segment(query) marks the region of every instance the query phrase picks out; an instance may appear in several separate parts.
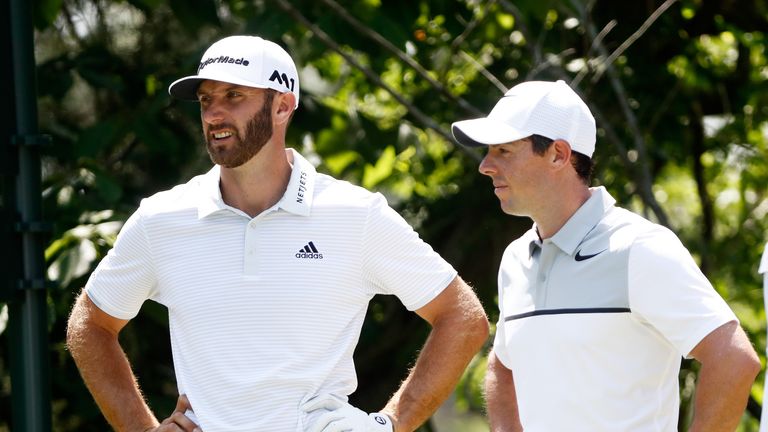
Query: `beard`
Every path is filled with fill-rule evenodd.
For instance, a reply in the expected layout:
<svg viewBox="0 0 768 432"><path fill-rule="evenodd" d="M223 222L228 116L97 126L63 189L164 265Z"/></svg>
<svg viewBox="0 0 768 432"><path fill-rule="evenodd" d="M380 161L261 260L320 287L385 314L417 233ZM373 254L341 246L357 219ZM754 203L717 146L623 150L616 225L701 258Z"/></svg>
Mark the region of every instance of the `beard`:
<svg viewBox="0 0 768 432"><path fill-rule="evenodd" d="M209 129L205 136L207 151L212 162L226 168L233 168L241 166L255 156L266 144L272 136L272 117L271 112L273 93L267 92L263 106L246 125L245 129L242 133L239 129L230 124L222 124L213 129ZM212 134L218 129L226 129L228 128L237 132L233 136L235 142L230 147L221 147L216 145Z"/></svg>

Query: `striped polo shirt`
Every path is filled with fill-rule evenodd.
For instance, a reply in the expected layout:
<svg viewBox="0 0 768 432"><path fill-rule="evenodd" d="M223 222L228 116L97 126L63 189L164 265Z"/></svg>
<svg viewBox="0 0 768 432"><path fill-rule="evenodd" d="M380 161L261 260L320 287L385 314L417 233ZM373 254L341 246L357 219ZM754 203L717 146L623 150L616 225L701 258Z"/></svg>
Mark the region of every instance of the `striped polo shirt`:
<svg viewBox="0 0 768 432"><path fill-rule="evenodd" d="M712 330L737 318L701 272L687 250L670 230L614 205L615 201L603 187L591 189L591 197L553 237L541 241L535 227L509 245L502 258L499 275L499 299L500 315L493 349L502 363L512 371L522 424L527 432L574 431L594 432L603 431L676 431L679 405L678 376L681 360Z"/></svg>
<svg viewBox="0 0 768 432"><path fill-rule="evenodd" d="M186 393L205 432L300 431L312 420L299 411L303 402L321 392L346 397L357 387L353 356L369 301L375 294L395 294L408 310L416 310L435 298L456 276L456 271L426 244L381 195L316 172L313 166L294 150L286 150L293 167L288 187L279 203L253 218L223 202L219 191L219 167L180 186L145 199L123 227L114 246L89 279L85 290L94 303L108 314L125 320L135 317L145 299L167 306L174 365L179 393Z"/></svg>

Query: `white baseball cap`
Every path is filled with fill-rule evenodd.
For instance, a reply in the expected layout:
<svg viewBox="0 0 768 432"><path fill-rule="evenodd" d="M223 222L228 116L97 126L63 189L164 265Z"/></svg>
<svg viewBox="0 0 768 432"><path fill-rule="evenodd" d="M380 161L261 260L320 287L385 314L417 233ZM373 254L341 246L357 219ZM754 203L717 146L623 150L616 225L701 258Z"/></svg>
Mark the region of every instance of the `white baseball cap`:
<svg viewBox="0 0 768 432"><path fill-rule="evenodd" d="M519 84L510 89L497 103L487 117L454 122L452 126L453 137L461 144L472 147L507 143L525 138L535 134L554 140L566 140L570 145L572 150L591 157L595 149L596 135L595 119L582 99L562 79L555 82L539 81L530 81Z"/></svg>
<svg viewBox="0 0 768 432"><path fill-rule="evenodd" d="M168 91L174 97L185 100L197 100L197 88L203 80L213 80L251 87L273 89L281 93L292 92L295 96L297 109L299 98L299 79L296 66L288 53L276 43L254 36L231 36L217 41L207 49L202 58L197 71L197 75L189 76L177 80L170 85Z"/></svg>

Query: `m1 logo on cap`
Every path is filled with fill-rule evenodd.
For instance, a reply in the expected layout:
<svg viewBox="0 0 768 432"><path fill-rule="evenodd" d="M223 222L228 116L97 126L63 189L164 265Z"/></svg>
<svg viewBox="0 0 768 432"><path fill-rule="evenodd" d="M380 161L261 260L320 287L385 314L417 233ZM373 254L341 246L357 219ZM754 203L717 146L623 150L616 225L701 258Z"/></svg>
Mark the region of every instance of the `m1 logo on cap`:
<svg viewBox="0 0 768 432"><path fill-rule="evenodd" d="M285 73L280 74L278 70L274 70L274 71L268 81L276 81L282 85L283 85L290 91L294 92L295 81L292 77L290 80Z"/></svg>
<svg viewBox="0 0 768 432"><path fill-rule="evenodd" d="M198 69L198 73L204 68L208 65L214 63L226 63L247 66L249 65L249 60L242 58L237 59L233 57L225 56L219 56L206 59L200 62Z"/></svg>

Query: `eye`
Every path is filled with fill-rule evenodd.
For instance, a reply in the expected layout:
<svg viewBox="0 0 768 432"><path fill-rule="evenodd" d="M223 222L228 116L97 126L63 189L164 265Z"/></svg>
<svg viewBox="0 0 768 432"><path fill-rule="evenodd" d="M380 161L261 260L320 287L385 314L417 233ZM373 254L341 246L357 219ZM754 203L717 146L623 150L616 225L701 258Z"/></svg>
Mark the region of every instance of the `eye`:
<svg viewBox="0 0 768 432"><path fill-rule="evenodd" d="M197 95L198 101L202 104L206 103L210 100L210 96L203 94L199 94Z"/></svg>
<svg viewBox="0 0 768 432"><path fill-rule="evenodd" d="M227 98L231 98L229 99L236 98L242 96L242 93L236 90L228 90L226 94Z"/></svg>

